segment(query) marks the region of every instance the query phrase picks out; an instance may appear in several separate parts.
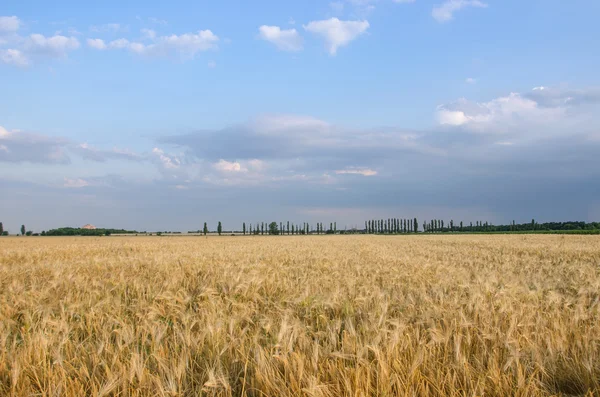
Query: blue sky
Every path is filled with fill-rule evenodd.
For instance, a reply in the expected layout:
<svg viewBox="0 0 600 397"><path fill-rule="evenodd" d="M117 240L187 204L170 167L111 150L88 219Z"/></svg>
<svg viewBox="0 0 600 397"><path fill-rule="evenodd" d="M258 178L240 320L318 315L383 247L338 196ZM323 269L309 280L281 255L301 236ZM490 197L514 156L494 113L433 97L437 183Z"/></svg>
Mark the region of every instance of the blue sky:
<svg viewBox="0 0 600 397"><path fill-rule="evenodd" d="M600 51L596 50L600 30L595 19L600 10L598 1L426 0L250 1L147 1L53 1L8 1L0 9L0 221L14 231L23 223L35 230L78 224L145 229L197 229L205 221L238 227L241 222L277 220L337 222L348 227L374 217L413 217L498 222L537 220L600 219L597 151L600 147Z"/></svg>

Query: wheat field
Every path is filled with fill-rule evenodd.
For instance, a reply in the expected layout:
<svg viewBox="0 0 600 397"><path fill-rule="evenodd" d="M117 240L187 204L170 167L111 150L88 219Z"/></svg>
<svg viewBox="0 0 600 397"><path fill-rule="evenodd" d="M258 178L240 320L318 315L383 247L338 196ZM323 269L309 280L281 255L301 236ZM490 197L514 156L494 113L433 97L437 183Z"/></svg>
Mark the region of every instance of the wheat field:
<svg viewBox="0 0 600 397"><path fill-rule="evenodd" d="M0 238L0 396L511 396L600 395L600 238L593 236L447 236L193 237L11 238Z"/></svg>

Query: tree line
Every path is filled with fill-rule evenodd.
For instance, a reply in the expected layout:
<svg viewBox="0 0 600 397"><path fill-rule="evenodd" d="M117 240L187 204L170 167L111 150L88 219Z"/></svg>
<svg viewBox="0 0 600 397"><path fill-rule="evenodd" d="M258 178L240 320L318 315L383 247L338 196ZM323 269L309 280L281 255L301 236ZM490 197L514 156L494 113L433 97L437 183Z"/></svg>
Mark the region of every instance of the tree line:
<svg viewBox="0 0 600 397"><path fill-rule="evenodd" d="M297 235L320 234L334 234L338 233L337 226L337 222L330 223L328 228L321 223L319 223L313 226L306 222L301 223L303 224L286 222L271 222L257 222L256 224L243 222L241 231L230 231L226 233L231 233L247 235ZM205 221L202 231L195 232L206 235L213 232L209 231L208 225ZM217 227L216 233L220 235L224 234L222 224L219 220Z"/></svg>
<svg viewBox="0 0 600 397"><path fill-rule="evenodd" d="M509 232L600 232L600 222L592 222L574 221L537 223L534 218L530 222L518 224L514 221L509 224L495 225L489 222L480 221L465 223L436 219L422 222L421 226L416 218L409 219L390 218L386 219L374 219L365 221L364 229L355 228L338 230L336 222L330 222L328 225L320 222L312 225L307 222L299 223L289 222L272 222L242 223L242 231L235 231L225 232L221 221L217 223L216 234L230 233L246 235L314 235L337 234L397 234L420 233L486 233ZM25 224L20 227L20 235L25 236L107 236L113 234L146 234L146 232L140 232L122 229L101 228L97 229L89 229L66 227L35 233L26 229ZM202 230L187 233L199 233L205 235L211 233L205 221ZM0 221L0 236L7 236L9 233ZM162 235L158 231L156 235ZM182 232L172 232L178 234Z"/></svg>

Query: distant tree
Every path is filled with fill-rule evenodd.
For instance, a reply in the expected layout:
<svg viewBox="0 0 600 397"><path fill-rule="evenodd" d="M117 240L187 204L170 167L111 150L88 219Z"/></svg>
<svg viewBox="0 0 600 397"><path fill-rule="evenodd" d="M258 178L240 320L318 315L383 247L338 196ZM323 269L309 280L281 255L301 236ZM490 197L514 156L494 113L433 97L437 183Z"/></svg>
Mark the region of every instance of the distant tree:
<svg viewBox="0 0 600 397"><path fill-rule="evenodd" d="M418 222L417 218L414 218L413 222L414 232L414 233L418 233Z"/></svg>
<svg viewBox="0 0 600 397"><path fill-rule="evenodd" d="M24 236L26 232L26 230L25 225L22 225L21 228L21 235L23 235Z"/></svg>
<svg viewBox="0 0 600 397"><path fill-rule="evenodd" d="M26 236L32 236L33 232L31 231L26 231Z"/></svg>
<svg viewBox="0 0 600 397"><path fill-rule="evenodd" d="M450 220L450 231L452 232L454 228L454 225L453 220Z"/></svg>
<svg viewBox="0 0 600 397"><path fill-rule="evenodd" d="M461 221L460 224L460 232L463 232L463 221Z"/></svg>
<svg viewBox="0 0 600 397"><path fill-rule="evenodd" d="M246 224L244 221L243 226L243 234L245 237L246 233Z"/></svg>
<svg viewBox="0 0 600 397"><path fill-rule="evenodd" d="M337 232L337 222L334 222L334 227L333 231L335 235Z"/></svg>
<svg viewBox="0 0 600 397"><path fill-rule="evenodd" d="M536 228L535 219L532 219L531 224L531 230L535 230Z"/></svg>
<svg viewBox="0 0 600 397"><path fill-rule="evenodd" d="M289 236L290 232L290 224L288 220L287 222L287 233Z"/></svg>
<svg viewBox="0 0 600 397"><path fill-rule="evenodd" d="M279 234L279 230L278 227L277 222L271 222L269 225L269 234L272 235L277 235Z"/></svg>
<svg viewBox="0 0 600 397"><path fill-rule="evenodd" d="M205 236L207 235L208 231L207 223L205 221L203 228L203 232Z"/></svg>
<svg viewBox="0 0 600 397"><path fill-rule="evenodd" d="M222 225L220 221L218 223L217 231L219 235L219 237L222 233Z"/></svg>
<svg viewBox="0 0 600 397"><path fill-rule="evenodd" d="M0 222L0 236L2 236L4 232L4 230L2 222Z"/></svg>

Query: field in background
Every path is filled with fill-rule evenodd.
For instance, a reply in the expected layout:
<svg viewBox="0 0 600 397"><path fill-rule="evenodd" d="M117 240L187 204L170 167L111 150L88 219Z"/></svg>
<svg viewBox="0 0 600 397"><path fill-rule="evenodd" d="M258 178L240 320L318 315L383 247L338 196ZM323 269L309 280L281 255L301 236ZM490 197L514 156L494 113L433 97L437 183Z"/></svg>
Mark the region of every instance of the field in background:
<svg viewBox="0 0 600 397"><path fill-rule="evenodd" d="M523 396L600 394L600 237L593 236L525 235L417 236L211 237L187 237L175 238L146 237L0 238L0 395L25 396L156 396L220 395L227 396L483 396Z"/></svg>

